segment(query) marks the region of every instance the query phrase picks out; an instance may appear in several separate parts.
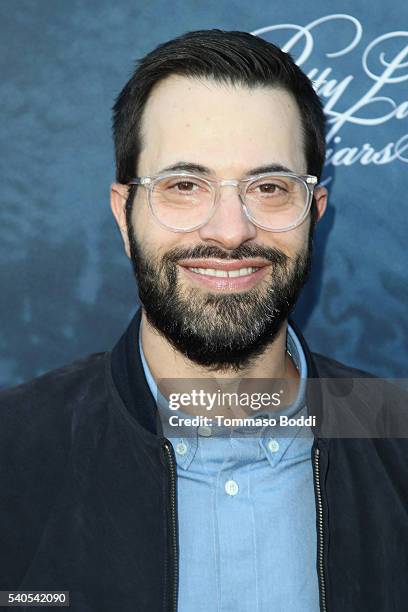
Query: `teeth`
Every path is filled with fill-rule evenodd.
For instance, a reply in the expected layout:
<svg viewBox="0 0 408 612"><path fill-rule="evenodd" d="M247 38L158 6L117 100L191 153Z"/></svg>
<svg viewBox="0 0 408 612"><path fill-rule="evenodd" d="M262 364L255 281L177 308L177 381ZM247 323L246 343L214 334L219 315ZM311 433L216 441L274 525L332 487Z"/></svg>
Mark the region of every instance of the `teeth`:
<svg viewBox="0 0 408 612"><path fill-rule="evenodd" d="M203 268L199 268L189 267L188 269L196 273L203 275L213 276L220 277L236 277L248 275L258 270L258 267L251 267L241 268L236 270L226 271L217 269Z"/></svg>

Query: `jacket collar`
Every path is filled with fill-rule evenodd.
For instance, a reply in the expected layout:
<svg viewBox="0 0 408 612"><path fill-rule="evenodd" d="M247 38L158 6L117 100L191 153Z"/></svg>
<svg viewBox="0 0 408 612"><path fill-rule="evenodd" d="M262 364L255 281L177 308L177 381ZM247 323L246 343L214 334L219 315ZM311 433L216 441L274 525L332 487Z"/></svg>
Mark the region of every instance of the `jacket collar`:
<svg viewBox="0 0 408 612"><path fill-rule="evenodd" d="M156 403L151 393L146 380L138 347L138 337L142 311L140 306L128 327L111 352L111 369L113 380L121 398L127 409L140 425L152 433L158 433L157 423L158 417Z"/></svg>
<svg viewBox="0 0 408 612"><path fill-rule="evenodd" d="M313 354L310 350L306 341L298 326L290 317L288 321L294 330L299 340L305 355L307 365L308 379L306 389L306 403L309 416L310 415L316 416L316 426L311 428L316 438L318 437L323 413L322 398L320 389L320 385L317 384L312 380L320 378L317 366Z"/></svg>
<svg viewBox="0 0 408 612"><path fill-rule="evenodd" d="M111 369L113 380L121 398L127 409L140 425L153 434L163 435L155 400L151 393L145 376L138 345L139 330L141 321L142 308L139 307L126 330L111 352ZM305 355L308 372L308 379L306 389L306 403L309 415L315 415L317 426L312 428L315 435L317 435L322 411L321 395L317 385L309 383L309 379L320 378L315 361L306 341L297 325L293 320L289 319L289 323L294 330L300 342Z"/></svg>

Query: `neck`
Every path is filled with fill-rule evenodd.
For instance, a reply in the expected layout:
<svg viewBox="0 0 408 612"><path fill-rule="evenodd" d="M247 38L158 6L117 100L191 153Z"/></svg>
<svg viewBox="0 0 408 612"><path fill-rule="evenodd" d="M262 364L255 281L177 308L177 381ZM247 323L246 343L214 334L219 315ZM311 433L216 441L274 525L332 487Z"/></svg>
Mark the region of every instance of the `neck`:
<svg viewBox="0 0 408 612"><path fill-rule="evenodd" d="M265 350L262 354L255 359L248 368L239 372L218 372L210 371L188 359L174 348L156 329L152 327L146 317L144 310L142 308L141 329L141 338L144 355L152 375L156 382L162 379L200 379L213 380L214 384L221 386L223 379L230 389L241 382L243 378L248 379L258 378L263 379L284 379L288 384L289 392L287 396L287 401L293 401L297 394L299 379L299 374L292 360L286 350L287 321L285 321L274 340Z"/></svg>

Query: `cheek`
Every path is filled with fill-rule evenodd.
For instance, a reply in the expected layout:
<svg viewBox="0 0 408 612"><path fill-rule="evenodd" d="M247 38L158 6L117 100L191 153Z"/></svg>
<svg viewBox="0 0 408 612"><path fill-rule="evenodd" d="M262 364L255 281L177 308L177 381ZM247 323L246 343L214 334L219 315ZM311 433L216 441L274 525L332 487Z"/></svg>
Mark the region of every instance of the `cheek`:
<svg viewBox="0 0 408 612"><path fill-rule="evenodd" d="M160 226L154 218L147 205L136 206L137 202L135 201L132 212L131 218L134 234L137 242L144 254L154 260L159 261L164 254L170 250L178 246L180 239L176 233L168 231Z"/></svg>
<svg viewBox="0 0 408 612"><path fill-rule="evenodd" d="M147 195L146 191L143 187L139 187L132 206L131 221L134 229L138 228L143 231L146 225L149 221L150 213L147 200Z"/></svg>
<svg viewBox="0 0 408 612"><path fill-rule="evenodd" d="M264 232L262 243L270 248L274 247L278 249L288 256L291 257L307 248L310 222L305 222L300 226L290 231L278 233L268 232ZM259 241L261 244L261 236L259 235L260 240Z"/></svg>
<svg viewBox="0 0 408 612"><path fill-rule="evenodd" d="M142 250L151 252L155 250L156 236L159 233L160 229L158 225L155 221L150 211L147 201L146 191L143 188L137 195L133 203L131 217L131 221L133 232L138 244L144 249Z"/></svg>
<svg viewBox="0 0 408 612"><path fill-rule="evenodd" d="M176 248L191 248L203 243L197 231L195 232L186 234L174 232L163 227L159 224L153 215L149 207L146 190L142 190L136 196L133 204L131 216L131 221L135 237L139 246L140 246L145 254L158 261L161 259L164 254Z"/></svg>

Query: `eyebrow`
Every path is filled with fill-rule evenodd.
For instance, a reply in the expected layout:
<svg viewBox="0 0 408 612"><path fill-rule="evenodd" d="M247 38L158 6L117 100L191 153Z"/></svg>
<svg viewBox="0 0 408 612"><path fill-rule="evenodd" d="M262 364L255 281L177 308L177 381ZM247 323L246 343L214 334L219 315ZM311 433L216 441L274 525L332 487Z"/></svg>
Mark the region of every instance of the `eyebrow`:
<svg viewBox="0 0 408 612"><path fill-rule="evenodd" d="M159 174L172 171L183 171L208 175L214 175L214 171L208 167L200 164L192 163L183 161L179 161L174 164L161 169L158 173ZM253 168L244 173L243 177L248 177L257 174L272 172L287 172L294 173L294 171L283 165L275 163L264 165Z"/></svg>

